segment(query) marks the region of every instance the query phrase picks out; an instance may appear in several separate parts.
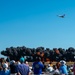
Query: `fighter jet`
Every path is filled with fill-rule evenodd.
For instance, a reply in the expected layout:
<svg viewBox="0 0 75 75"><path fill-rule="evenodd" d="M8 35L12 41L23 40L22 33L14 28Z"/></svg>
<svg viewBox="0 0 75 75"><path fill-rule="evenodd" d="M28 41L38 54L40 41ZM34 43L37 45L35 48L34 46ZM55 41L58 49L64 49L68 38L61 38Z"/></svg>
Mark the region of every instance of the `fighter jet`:
<svg viewBox="0 0 75 75"><path fill-rule="evenodd" d="M58 17L63 18L65 17L65 14L61 15L57 15Z"/></svg>

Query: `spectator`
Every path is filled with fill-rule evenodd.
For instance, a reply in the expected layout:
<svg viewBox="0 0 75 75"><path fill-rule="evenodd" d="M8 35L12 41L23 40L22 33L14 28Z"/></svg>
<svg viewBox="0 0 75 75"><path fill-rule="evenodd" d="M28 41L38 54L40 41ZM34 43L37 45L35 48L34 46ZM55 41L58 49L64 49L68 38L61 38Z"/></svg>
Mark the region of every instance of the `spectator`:
<svg viewBox="0 0 75 75"><path fill-rule="evenodd" d="M53 75L60 75L60 73L56 65L54 67Z"/></svg>
<svg viewBox="0 0 75 75"><path fill-rule="evenodd" d="M5 61L3 64L3 68L8 68L8 63Z"/></svg>
<svg viewBox="0 0 75 75"><path fill-rule="evenodd" d="M13 59L10 63L10 67L11 75L16 75L17 73L17 65L16 65L14 60Z"/></svg>
<svg viewBox="0 0 75 75"><path fill-rule="evenodd" d="M30 73L32 73L32 67L30 67L28 61L25 62L25 63L29 68Z"/></svg>
<svg viewBox="0 0 75 75"><path fill-rule="evenodd" d="M58 70L60 67L60 62L58 62L56 64Z"/></svg>
<svg viewBox="0 0 75 75"><path fill-rule="evenodd" d="M5 62L3 65L3 68L2 75L10 75L10 69L9 71L8 66Z"/></svg>
<svg viewBox="0 0 75 75"><path fill-rule="evenodd" d="M29 66L28 61L27 61L24 63L28 66Z"/></svg>
<svg viewBox="0 0 75 75"><path fill-rule="evenodd" d="M20 61L17 61L17 64L21 64Z"/></svg>
<svg viewBox="0 0 75 75"><path fill-rule="evenodd" d="M24 62L25 60L22 56L20 59L21 64L18 64L17 67L17 74L20 75L30 75L29 65L28 67Z"/></svg>
<svg viewBox="0 0 75 75"><path fill-rule="evenodd" d="M38 75L42 74L42 70L44 67L43 63L41 62L41 58L39 57L37 57L35 63L34 61L32 68L33 66L33 69L34 75L38 74L36 75Z"/></svg>
<svg viewBox="0 0 75 75"><path fill-rule="evenodd" d="M9 62L10 62L10 57L7 57L6 61Z"/></svg>
<svg viewBox="0 0 75 75"><path fill-rule="evenodd" d="M47 70L49 73L53 72L53 68L52 65L51 67L49 63L48 66Z"/></svg>
<svg viewBox="0 0 75 75"><path fill-rule="evenodd" d="M49 62L51 63L49 63L52 68L53 66L52 61Z"/></svg>
<svg viewBox="0 0 75 75"><path fill-rule="evenodd" d="M61 62L60 60L60 67L59 71L60 69L60 74L62 75L65 74L63 75L68 75L68 73L66 63L63 59Z"/></svg>

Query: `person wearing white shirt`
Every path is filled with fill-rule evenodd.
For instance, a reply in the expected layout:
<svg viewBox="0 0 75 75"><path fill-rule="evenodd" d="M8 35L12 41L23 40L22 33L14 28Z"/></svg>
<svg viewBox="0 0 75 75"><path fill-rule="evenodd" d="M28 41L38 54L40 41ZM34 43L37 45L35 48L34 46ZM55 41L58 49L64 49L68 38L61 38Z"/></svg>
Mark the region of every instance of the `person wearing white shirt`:
<svg viewBox="0 0 75 75"><path fill-rule="evenodd" d="M48 66L47 70L49 73L53 72L53 68L52 65L51 67L49 63Z"/></svg>

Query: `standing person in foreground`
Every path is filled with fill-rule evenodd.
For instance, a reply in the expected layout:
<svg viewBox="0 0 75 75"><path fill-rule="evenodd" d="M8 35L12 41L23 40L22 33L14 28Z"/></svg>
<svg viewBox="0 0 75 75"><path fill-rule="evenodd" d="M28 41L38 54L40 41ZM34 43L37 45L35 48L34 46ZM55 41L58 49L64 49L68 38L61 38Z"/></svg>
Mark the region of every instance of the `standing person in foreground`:
<svg viewBox="0 0 75 75"><path fill-rule="evenodd" d="M33 66L33 69L34 75L38 75L42 74L42 70L44 67L43 63L41 62L41 58L39 57L37 57L35 63L34 61L32 68Z"/></svg>
<svg viewBox="0 0 75 75"><path fill-rule="evenodd" d="M17 75L30 75L29 66L28 66L23 62L25 61L23 57L21 57L20 60L21 64L18 64L17 67Z"/></svg>
<svg viewBox="0 0 75 75"><path fill-rule="evenodd" d="M16 66L15 60L12 60L10 63L10 70L11 74L9 75L16 75L16 70L17 64Z"/></svg>

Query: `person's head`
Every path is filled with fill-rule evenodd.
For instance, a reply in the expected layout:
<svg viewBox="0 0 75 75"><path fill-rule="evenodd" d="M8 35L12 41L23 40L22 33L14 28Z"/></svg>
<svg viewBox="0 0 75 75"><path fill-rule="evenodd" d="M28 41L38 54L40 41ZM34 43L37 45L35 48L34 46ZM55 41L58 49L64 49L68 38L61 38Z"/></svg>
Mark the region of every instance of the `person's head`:
<svg viewBox="0 0 75 75"><path fill-rule="evenodd" d="M17 61L17 64L20 64L20 61Z"/></svg>
<svg viewBox="0 0 75 75"><path fill-rule="evenodd" d="M28 61L26 61L25 64L28 65L29 65Z"/></svg>
<svg viewBox="0 0 75 75"><path fill-rule="evenodd" d="M13 61L10 61L10 65L15 64L15 60L11 60Z"/></svg>
<svg viewBox="0 0 75 75"><path fill-rule="evenodd" d="M22 63L26 62L25 61L25 60L22 56L20 59L21 64Z"/></svg>
<svg viewBox="0 0 75 75"><path fill-rule="evenodd" d="M55 64L54 70L58 69L57 68L57 66Z"/></svg>
<svg viewBox="0 0 75 75"><path fill-rule="evenodd" d="M60 62L61 65L65 65L67 63L63 60L61 61Z"/></svg>
<svg viewBox="0 0 75 75"><path fill-rule="evenodd" d="M50 64L48 64L48 67L50 67Z"/></svg>
<svg viewBox="0 0 75 75"><path fill-rule="evenodd" d="M26 64L28 64L28 61L26 61Z"/></svg>

